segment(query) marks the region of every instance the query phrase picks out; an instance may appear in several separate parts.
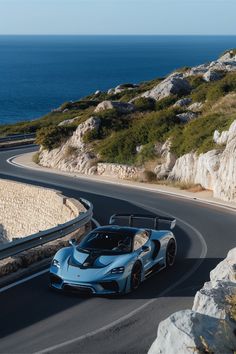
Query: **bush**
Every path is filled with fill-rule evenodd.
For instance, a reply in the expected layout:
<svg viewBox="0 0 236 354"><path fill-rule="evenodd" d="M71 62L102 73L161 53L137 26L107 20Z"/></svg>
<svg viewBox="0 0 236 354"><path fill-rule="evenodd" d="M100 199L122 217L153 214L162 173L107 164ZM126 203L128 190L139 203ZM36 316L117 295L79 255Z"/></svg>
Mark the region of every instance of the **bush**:
<svg viewBox="0 0 236 354"><path fill-rule="evenodd" d="M36 137L36 143L43 146L43 148L48 149L46 150L51 150L58 147L72 135L76 127L72 126L57 126L55 127L43 128L38 131Z"/></svg>
<svg viewBox="0 0 236 354"><path fill-rule="evenodd" d="M143 177L145 182L152 182L157 181L157 177L155 173L154 172L149 170L145 170L143 173Z"/></svg>
<svg viewBox="0 0 236 354"><path fill-rule="evenodd" d="M139 145L143 145L150 144L147 150L149 156L151 157L150 151L152 144L158 141L160 142L164 142L168 136L172 128L180 123L179 119L176 116L174 110L163 110L165 111L148 113L138 120L134 120L131 126L127 129L114 133L102 141L100 143L96 148L101 155L102 159L108 162L123 163L134 163L136 158L136 147Z"/></svg>
<svg viewBox="0 0 236 354"><path fill-rule="evenodd" d="M137 165L142 165L147 161L154 159L156 157L155 150L155 145L152 143L150 143L143 146L143 147L136 157L136 159L135 161Z"/></svg>
<svg viewBox="0 0 236 354"><path fill-rule="evenodd" d="M155 100L151 98L139 97L133 102L137 110L142 112L145 111L151 111L155 110Z"/></svg>
<svg viewBox="0 0 236 354"><path fill-rule="evenodd" d="M208 114L210 115L200 117L192 121L187 124L182 126L176 127L171 134L172 144L171 150L178 156L183 155L192 151L195 151L199 153L203 153L208 151L216 147L219 148L214 144L213 139L213 134L216 129L222 131L228 129L230 125L236 117L235 115Z"/></svg>
<svg viewBox="0 0 236 354"><path fill-rule="evenodd" d="M65 158L69 158L77 154L78 149L75 147L70 145L68 146L67 147L65 152L65 156L64 156Z"/></svg>
<svg viewBox="0 0 236 354"><path fill-rule="evenodd" d="M166 109L173 105L176 101L177 101L178 97L174 95L171 95L171 96L164 98L156 102L155 107L156 110L158 111Z"/></svg>

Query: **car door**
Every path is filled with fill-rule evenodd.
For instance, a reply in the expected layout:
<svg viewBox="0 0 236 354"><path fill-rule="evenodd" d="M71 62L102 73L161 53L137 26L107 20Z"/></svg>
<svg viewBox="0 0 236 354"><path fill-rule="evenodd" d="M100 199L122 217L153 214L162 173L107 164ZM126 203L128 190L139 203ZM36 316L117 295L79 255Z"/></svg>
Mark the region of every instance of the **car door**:
<svg viewBox="0 0 236 354"><path fill-rule="evenodd" d="M136 234L134 238L134 251L137 251L139 257L142 261L143 266L145 271L151 267L152 263L152 259L151 255L152 251L150 236L150 234L149 232L145 230L142 230Z"/></svg>

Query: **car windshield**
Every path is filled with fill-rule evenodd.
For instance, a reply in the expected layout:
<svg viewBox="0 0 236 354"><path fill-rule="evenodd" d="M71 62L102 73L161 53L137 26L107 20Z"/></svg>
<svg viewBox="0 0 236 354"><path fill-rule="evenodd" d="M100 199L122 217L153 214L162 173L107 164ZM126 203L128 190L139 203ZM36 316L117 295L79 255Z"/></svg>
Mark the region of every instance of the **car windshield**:
<svg viewBox="0 0 236 354"><path fill-rule="evenodd" d="M121 254L128 253L132 251L132 245L133 235L125 232L98 231L90 233L79 245L78 249L86 251L96 251L107 254Z"/></svg>

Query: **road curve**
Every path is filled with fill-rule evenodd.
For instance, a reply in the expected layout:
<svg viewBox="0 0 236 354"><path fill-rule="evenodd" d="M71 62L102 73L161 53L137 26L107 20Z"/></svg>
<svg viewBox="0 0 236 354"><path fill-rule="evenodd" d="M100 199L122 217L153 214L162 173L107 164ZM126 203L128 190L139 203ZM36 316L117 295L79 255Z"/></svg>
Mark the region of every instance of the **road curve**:
<svg viewBox="0 0 236 354"><path fill-rule="evenodd" d="M209 272L221 259L225 257L229 249L235 246L235 238L234 231L236 227L235 213L216 206L206 205L193 200L185 200L167 195L115 185L94 182L85 178L71 177L24 169L10 165L5 161L11 156L28 152L35 148L20 148L20 149L0 151L0 177L61 190L65 195L78 198L83 197L91 201L94 205L95 218L102 224L107 223L110 215L116 212L154 212L172 215L177 218L176 236L178 243L178 254L175 268L156 275L143 283L138 291L120 298L103 298L99 297L85 298L72 295L58 294L50 291L48 287L48 274L43 274L5 291L0 294L0 336L1 340L0 353L90 353L127 353L145 353L154 339L158 323L170 314L178 310L191 307L193 295L209 277Z"/></svg>

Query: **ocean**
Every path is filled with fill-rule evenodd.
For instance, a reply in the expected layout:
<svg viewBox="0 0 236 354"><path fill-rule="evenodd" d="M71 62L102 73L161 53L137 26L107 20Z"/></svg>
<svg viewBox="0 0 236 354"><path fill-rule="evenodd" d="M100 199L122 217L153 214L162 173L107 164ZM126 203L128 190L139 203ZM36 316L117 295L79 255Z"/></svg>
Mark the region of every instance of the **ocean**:
<svg viewBox="0 0 236 354"><path fill-rule="evenodd" d="M0 36L0 124L12 123L25 120L32 120L45 114L66 101L76 100L97 90L106 90L121 83L135 83L163 76L180 67L196 65L213 60L226 50L236 47L236 36Z"/></svg>

